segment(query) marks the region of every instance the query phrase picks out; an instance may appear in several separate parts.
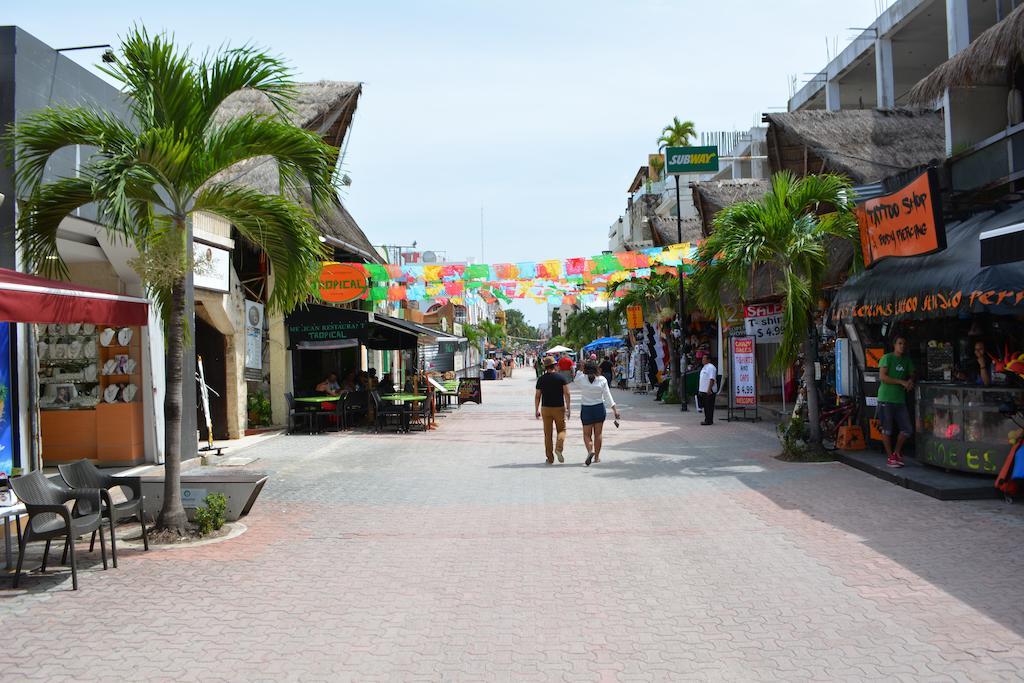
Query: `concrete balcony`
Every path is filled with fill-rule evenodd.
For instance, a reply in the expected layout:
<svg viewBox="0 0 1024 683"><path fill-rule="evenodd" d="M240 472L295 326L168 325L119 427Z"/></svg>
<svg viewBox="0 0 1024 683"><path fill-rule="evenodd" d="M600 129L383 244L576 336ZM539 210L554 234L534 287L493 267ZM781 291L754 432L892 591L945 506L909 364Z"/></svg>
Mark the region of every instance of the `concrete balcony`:
<svg viewBox="0 0 1024 683"><path fill-rule="evenodd" d="M953 192L980 191L997 187L1024 178L1024 124L1018 124L999 132L952 156L948 163L950 170Z"/></svg>

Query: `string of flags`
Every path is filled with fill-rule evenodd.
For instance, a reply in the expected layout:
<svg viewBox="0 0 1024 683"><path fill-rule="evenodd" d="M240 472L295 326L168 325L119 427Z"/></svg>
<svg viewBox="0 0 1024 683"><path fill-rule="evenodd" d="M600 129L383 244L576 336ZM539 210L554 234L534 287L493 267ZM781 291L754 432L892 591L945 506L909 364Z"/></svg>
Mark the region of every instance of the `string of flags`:
<svg viewBox="0 0 1024 683"><path fill-rule="evenodd" d="M368 281L366 291L362 298L374 301L395 301L410 300L460 304L474 297L479 297L489 304L497 300L529 299L539 303L564 304L590 303L610 299L609 286L627 280L648 278L656 274L676 275L680 266L689 274L697 258L698 242L689 242L635 251L602 254L587 258L553 259L535 262L480 264L344 264L364 273Z"/></svg>

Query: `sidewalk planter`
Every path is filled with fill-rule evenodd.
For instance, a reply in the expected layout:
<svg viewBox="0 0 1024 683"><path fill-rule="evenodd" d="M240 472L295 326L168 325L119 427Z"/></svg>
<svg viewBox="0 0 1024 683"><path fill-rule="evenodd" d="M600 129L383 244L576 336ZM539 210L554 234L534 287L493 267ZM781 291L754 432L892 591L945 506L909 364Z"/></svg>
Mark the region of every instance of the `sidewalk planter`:
<svg viewBox="0 0 1024 683"><path fill-rule="evenodd" d="M182 501L189 519L193 520L194 512L197 507L203 506L203 500L209 493L223 493L227 499L226 521L235 521L248 514L254 502L260 493L268 478L267 474L256 472L236 472L210 468L209 472L193 470L181 476ZM146 500L146 517L153 521L159 513L163 503L164 481L163 473L141 476L143 494Z"/></svg>

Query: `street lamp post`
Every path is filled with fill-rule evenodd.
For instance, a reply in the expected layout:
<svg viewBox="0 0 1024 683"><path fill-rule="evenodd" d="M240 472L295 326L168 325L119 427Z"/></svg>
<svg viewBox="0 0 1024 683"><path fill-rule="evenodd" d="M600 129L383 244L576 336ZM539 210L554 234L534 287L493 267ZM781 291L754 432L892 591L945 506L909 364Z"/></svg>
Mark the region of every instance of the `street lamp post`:
<svg viewBox="0 0 1024 683"><path fill-rule="evenodd" d="M686 366L685 339L686 327L685 322L686 318L685 309L685 292L683 278L683 264L681 261L678 267L679 291L679 314L681 337L679 347L679 375L681 406L681 411L686 412L688 409L686 387ZM677 215L677 243L682 244L682 230L680 196L680 177L677 173L675 177L676 211Z"/></svg>

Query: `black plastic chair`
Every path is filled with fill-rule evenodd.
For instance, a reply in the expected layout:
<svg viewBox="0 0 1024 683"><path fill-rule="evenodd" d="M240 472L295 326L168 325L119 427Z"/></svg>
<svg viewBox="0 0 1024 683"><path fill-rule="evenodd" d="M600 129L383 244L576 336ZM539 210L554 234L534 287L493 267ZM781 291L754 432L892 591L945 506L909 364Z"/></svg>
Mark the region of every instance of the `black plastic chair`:
<svg viewBox="0 0 1024 683"><path fill-rule="evenodd" d="M27 544L32 541L46 540L41 571L45 571L52 539L65 537L65 555L70 549L70 565L72 573L73 590L78 590L75 538L99 531L103 570L107 569L106 549L100 490L93 488L67 489L50 480L38 470L11 480L10 484L20 500L24 503L29 519L19 544L19 554L13 587L17 588L20 578ZM69 510L66 504L75 500L74 506Z"/></svg>
<svg viewBox="0 0 1024 683"><path fill-rule="evenodd" d="M102 472L88 460L84 459L73 463L58 466L60 475L71 489L99 489L104 507L103 513L109 520L113 567L117 568L117 558L115 526L119 521L137 517L140 523L145 550L148 551L148 539L144 515L144 500L141 489L141 479L137 477L116 477ZM120 486L126 494L129 492L133 495L122 502L114 504L109 491ZM92 552L95 533L89 547Z"/></svg>
<svg viewBox="0 0 1024 683"><path fill-rule="evenodd" d="M389 402L384 402L381 398L378 392L374 391L370 393L374 405L375 413L375 431L380 432L382 428L389 423L389 418L397 418L395 423L399 431L407 431L408 419L408 412L404 406L397 406Z"/></svg>
<svg viewBox="0 0 1024 683"><path fill-rule="evenodd" d="M288 408L288 427L287 431L289 434L293 433L295 427L298 422L305 422L308 426L308 432L312 434L315 416L313 412L304 410L298 410L292 393L286 391L285 397Z"/></svg>
<svg viewBox="0 0 1024 683"><path fill-rule="evenodd" d="M429 430L431 419L431 409L433 402L433 391L428 388L427 395L424 400L414 403L410 411L410 422L409 431L413 426L417 426L421 428L425 431Z"/></svg>
<svg viewBox="0 0 1024 683"><path fill-rule="evenodd" d="M350 427L355 426L359 420L367 415L368 411L368 399L367 392L360 390L350 392L345 395L344 416L345 414L345 424Z"/></svg>

